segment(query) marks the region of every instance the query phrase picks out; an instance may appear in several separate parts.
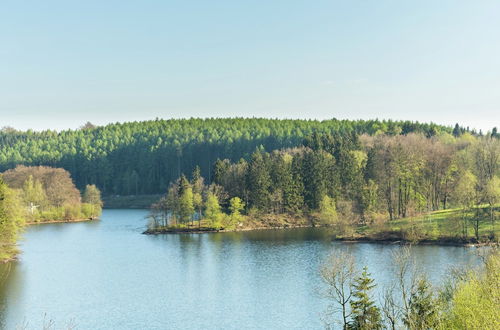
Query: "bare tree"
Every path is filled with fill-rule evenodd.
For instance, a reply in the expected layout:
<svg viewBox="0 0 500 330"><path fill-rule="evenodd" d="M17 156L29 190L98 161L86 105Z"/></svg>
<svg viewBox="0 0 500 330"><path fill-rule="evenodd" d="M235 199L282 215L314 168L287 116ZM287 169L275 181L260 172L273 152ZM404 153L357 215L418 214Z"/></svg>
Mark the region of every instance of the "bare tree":
<svg viewBox="0 0 500 330"><path fill-rule="evenodd" d="M323 281L326 285L326 287L322 292L322 296L332 301L326 312L327 319L326 322L330 328L332 324L331 319L332 315L340 311L342 315L342 321L343 329L347 329L349 323L348 319L350 316L349 304L352 296L352 284L357 275L354 257L348 253L344 252L338 252L330 255L319 271Z"/></svg>
<svg viewBox="0 0 500 330"><path fill-rule="evenodd" d="M395 291L397 285L393 284L386 288L382 295L382 299L381 310L383 317L388 329L395 330L397 326L398 321L401 317L400 309L395 299Z"/></svg>
<svg viewBox="0 0 500 330"><path fill-rule="evenodd" d="M403 246L392 253L392 258L394 265L394 281L390 286L386 288L382 296L381 310L386 323L389 329L397 329L400 321L404 319L410 319L411 312L411 300L416 291L418 282L418 272L414 260L411 256L411 246ZM408 328L413 329L411 324L405 324Z"/></svg>

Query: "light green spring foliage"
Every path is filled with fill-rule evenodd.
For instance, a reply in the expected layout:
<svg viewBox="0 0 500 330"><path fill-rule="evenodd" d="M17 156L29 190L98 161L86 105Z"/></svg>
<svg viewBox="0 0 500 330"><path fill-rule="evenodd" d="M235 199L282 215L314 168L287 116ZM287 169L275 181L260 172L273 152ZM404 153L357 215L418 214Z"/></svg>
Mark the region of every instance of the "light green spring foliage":
<svg viewBox="0 0 500 330"><path fill-rule="evenodd" d="M241 212L244 210L245 204L239 197L234 197L230 199L229 204L229 209L230 213L229 215L224 217L224 227L227 229L234 229L243 219Z"/></svg>
<svg viewBox="0 0 500 330"><path fill-rule="evenodd" d="M319 209L319 216L322 224L332 224L337 222L338 218L335 202L336 201L327 195L324 195L324 196L320 202Z"/></svg>
<svg viewBox="0 0 500 330"><path fill-rule="evenodd" d="M179 211L180 219L183 223L184 222L191 220L194 213L194 208L193 191L191 187L186 187L182 193L181 194L179 200L179 207L180 213Z"/></svg>
<svg viewBox="0 0 500 330"><path fill-rule="evenodd" d="M476 192L475 188L477 183L477 177L469 170L467 170L458 177L456 189L453 192L453 196L458 203L462 205L466 208L468 208L472 206L474 202Z"/></svg>
<svg viewBox="0 0 500 330"><path fill-rule="evenodd" d="M4 183L2 178L0 176L0 262L12 258L17 252L16 241L20 232L24 226L25 221L22 212L21 199L18 193L10 188Z"/></svg>
<svg viewBox="0 0 500 330"><path fill-rule="evenodd" d="M34 180L32 175L29 175L28 179L25 182L23 186L23 198L25 203L30 206L30 211L33 212L35 207L42 207L46 206L47 202L47 197L44 189L43 188L42 183L38 180Z"/></svg>
<svg viewBox="0 0 500 330"><path fill-rule="evenodd" d="M222 222L223 214L217 197L214 193L210 192L208 192L205 204L205 217L210 223L212 227L218 228L222 227Z"/></svg>
<svg viewBox="0 0 500 330"><path fill-rule="evenodd" d="M15 186L11 189L3 179L3 174L0 180L0 261L12 258L17 253L16 242L19 233L27 222L42 222L96 218L101 214L102 206L99 189L94 185L88 185L84 191L83 203L81 203L79 191L75 188L67 172L62 169L55 169L44 167L27 167L23 166L18 169L10 170L6 176L9 180L9 185ZM45 187L41 180L29 173L35 173L47 183ZM48 176L52 180L47 180Z"/></svg>
<svg viewBox="0 0 500 330"><path fill-rule="evenodd" d="M478 329L493 330L500 329L500 254L497 252L488 257L486 261L484 272L480 273L470 273L468 279L458 285L453 295L451 302L451 307L444 320L441 326L442 329L468 329L473 330Z"/></svg>
<svg viewBox="0 0 500 330"><path fill-rule="evenodd" d="M241 213L243 210L245 206L245 203L238 197L234 197L230 199L230 204L229 208L231 212L231 217L232 217L237 221L239 221L241 218Z"/></svg>
<svg viewBox="0 0 500 330"><path fill-rule="evenodd" d="M487 184L486 183L485 194L485 199L488 203L488 204L493 206L499 202L500 202L500 178L497 176L493 176L493 178L489 180Z"/></svg>
<svg viewBox="0 0 500 330"><path fill-rule="evenodd" d="M101 193L99 189L94 185L87 185L83 194L82 201L83 203L81 208L83 213L84 214L91 218L96 218L100 216L102 212L102 208L103 204L101 198Z"/></svg>

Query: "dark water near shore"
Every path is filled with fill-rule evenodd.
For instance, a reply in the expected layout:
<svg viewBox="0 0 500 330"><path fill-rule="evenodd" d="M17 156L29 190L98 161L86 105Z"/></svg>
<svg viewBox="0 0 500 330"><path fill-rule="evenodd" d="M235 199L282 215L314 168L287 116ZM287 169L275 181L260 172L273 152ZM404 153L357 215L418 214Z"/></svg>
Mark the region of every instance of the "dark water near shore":
<svg viewBox="0 0 500 330"><path fill-rule="evenodd" d="M401 247L366 243L352 244L332 242L330 233L324 229L300 229L229 233L164 235L160 236L140 235L145 227L145 210L105 210L101 221L66 224L51 224L28 227L21 245L22 253L18 262L12 263L7 277L0 275L0 328L11 329L25 325L30 329L41 329L44 323L54 320L56 329L63 329L72 324L79 329L322 329L321 314L328 304L318 296L317 291L321 284L317 272L321 262L329 253L343 249L352 251L361 265L367 265L380 286L392 280L390 252ZM470 262L475 258L471 249L459 247L417 246L412 249L416 260L434 283L438 284L450 266ZM0 265L0 274L5 274L7 266Z"/></svg>

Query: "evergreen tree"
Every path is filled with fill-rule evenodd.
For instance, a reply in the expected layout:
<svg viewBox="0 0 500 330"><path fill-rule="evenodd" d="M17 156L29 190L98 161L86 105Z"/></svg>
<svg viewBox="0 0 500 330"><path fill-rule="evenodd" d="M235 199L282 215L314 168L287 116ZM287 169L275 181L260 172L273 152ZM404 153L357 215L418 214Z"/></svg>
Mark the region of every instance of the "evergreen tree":
<svg viewBox="0 0 500 330"><path fill-rule="evenodd" d="M453 132L452 131L453 136L458 137L461 135L461 131L460 127L458 123L456 123L454 127Z"/></svg>
<svg viewBox="0 0 500 330"><path fill-rule="evenodd" d="M437 306L438 302L434 298L433 292L429 282L424 277L418 281L415 292L412 292L409 302L409 310L408 314L404 316L404 322L407 327L412 330L427 329L434 329L437 321Z"/></svg>
<svg viewBox="0 0 500 330"><path fill-rule="evenodd" d="M257 209L265 211L269 208L270 200L271 176L270 178L269 170L264 157L263 153L256 151L253 155L249 165L248 178L248 182L249 194L251 205L257 208Z"/></svg>
<svg viewBox="0 0 500 330"><path fill-rule="evenodd" d="M303 180L301 176L301 166L299 158L296 155L292 160L292 161L283 178L283 189L284 205L285 211L291 214L299 214L302 212L304 205L304 201L303 190L304 192Z"/></svg>
<svg viewBox="0 0 500 330"><path fill-rule="evenodd" d="M365 267L361 275L355 279L353 286L353 299L351 303L352 316L351 314L352 321L349 326L350 329L370 330L373 329L382 329L382 324L380 311L370 296L371 291L376 285Z"/></svg>

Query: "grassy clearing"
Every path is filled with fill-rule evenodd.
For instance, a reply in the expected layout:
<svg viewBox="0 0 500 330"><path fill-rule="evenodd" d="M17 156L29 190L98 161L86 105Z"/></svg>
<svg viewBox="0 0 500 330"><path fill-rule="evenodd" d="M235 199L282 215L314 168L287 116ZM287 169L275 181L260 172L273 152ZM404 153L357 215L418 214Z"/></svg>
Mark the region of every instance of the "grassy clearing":
<svg viewBox="0 0 500 330"><path fill-rule="evenodd" d="M463 209L451 209L436 211L417 216L385 222L381 224L368 225L357 228L356 234L362 237L377 239L394 239L398 238L413 241L436 241L445 240L468 241L475 241L476 238L474 228L477 218L479 225L479 233L480 241L486 241L492 238L500 236L500 220L493 226L490 217L490 209L486 206L479 206L464 214ZM494 210L496 220L498 218L499 206L496 206Z"/></svg>

